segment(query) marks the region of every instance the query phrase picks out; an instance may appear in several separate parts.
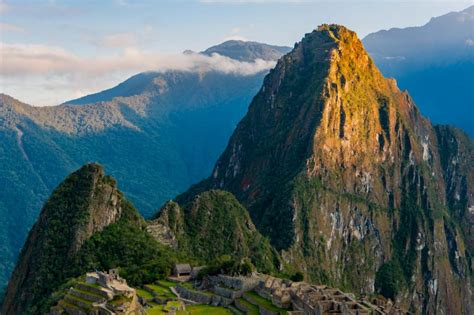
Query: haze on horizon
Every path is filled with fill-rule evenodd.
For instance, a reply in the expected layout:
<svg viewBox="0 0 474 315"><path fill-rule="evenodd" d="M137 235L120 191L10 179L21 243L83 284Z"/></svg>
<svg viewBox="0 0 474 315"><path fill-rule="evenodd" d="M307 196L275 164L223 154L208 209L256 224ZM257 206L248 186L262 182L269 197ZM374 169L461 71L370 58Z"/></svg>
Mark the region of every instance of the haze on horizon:
<svg viewBox="0 0 474 315"><path fill-rule="evenodd" d="M201 51L211 46L230 39L249 40L271 44L291 46L310 30L323 23L335 23L342 24L356 31L361 37L381 29L425 25L432 17L464 9L473 3L461 1L339 1L335 2L302 0L234 0L168 1L138 1L114 0L97 2L87 1L58 0L40 1L0 1L0 91L32 105L53 105L114 86L132 75L142 71L176 69L193 71L197 65L243 74L271 68L273 63L247 64L216 57L185 57L180 53L187 49Z"/></svg>

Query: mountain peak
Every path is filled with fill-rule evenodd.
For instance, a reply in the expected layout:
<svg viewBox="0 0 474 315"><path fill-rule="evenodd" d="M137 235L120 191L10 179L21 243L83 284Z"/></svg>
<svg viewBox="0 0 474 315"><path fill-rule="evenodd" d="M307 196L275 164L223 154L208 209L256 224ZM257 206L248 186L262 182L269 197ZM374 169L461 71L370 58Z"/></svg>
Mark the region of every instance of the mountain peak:
<svg viewBox="0 0 474 315"><path fill-rule="evenodd" d="M90 163L68 176L53 192L51 196L44 206L37 221L30 232L8 286L3 306L2 313L9 314L20 314L49 294L49 290L73 275L66 272L84 243L95 233L101 231L106 227L123 217L135 223L137 215L124 200L121 192L117 189L115 180L105 175L103 168L95 163Z"/></svg>
<svg viewBox="0 0 474 315"><path fill-rule="evenodd" d="M270 45L267 44L249 41L233 40L229 40L211 47L200 53L211 56L210 55L216 53L239 61L252 62L257 59L261 59L269 61L277 60L284 54L290 51L291 47Z"/></svg>
<svg viewBox="0 0 474 315"><path fill-rule="evenodd" d="M468 305L468 277L463 278L453 291L440 295L424 290L434 281L439 281L441 292L455 283L456 271L465 268L466 256L461 257L461 265L452 267L440 258L434 257L430 266L419 264L424 259L412 244L416 244L418 235L441 243L425 242L426 251L439 251L439 257L453 254L452 237L460 231L450 228L439 213L444 212L444 181L433 179L442 174L435 132L430 123L422 117L408 94L399 90L395 82L382 76L355 33L340 25L323 25L305 36L291 52L282 57L265 79L262 87L251 103L247 114L238 125L226 149L217 162L211 177L191 190L189 194L213 188L229 191L247 208L258 230L270 238L272 245L282 251L285 262L305 269L310 278L351 287L353 291L373 293L374 287L384 293L390 290L382 278L374 276L380 271L398 272L399 265L408 285L399 291L413 297L412 291L424 296L420 300L431 301L422 307L417 300L404 299L405 307L411 304L427 313L442 307L446 313L460 313L463 306L455 308L443 301L458 300L453 305ZM357 270L358 277L345 277L350 270ZM464 241L458 237L456 246L464 246ZM437 273L447 275L442 279L432 277ZM391 299L398 294L390 291ZM191 199L187 193L181 199ZM365 257L374 257L369 263Z"/></svg>

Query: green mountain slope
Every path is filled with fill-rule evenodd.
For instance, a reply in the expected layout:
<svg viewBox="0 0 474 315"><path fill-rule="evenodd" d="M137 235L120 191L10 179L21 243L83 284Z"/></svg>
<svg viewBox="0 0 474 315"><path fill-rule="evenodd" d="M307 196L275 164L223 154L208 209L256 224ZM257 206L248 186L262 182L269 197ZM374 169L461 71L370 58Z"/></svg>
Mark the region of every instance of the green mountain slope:
<svg viewBox="0 0 474 315"><path fill-rule="evenodd" d="M145 222L117 188L114 179L105 175L103 170L98 164L88 164L70 175L55 189L43 208L39 218L30 232L8 286L2 309L2 314L41 314L47 311L54 302L49 296L71 277L76 277L89 270L121 267L122 274L128 278L132 284L138 285L162 275L169 274L174 255L169 249L156 242L145 230Z"/></svg>
<svg viewBox="0 0 474 315"><path fill-rule="evenodd" d="M5 95L0 95L0 208L0 216L7 218L0 223L0 288L5 284L29 229L36 219L39 210L51 192L67 174L88 162L100 162L120 182L120 187L141 213L148 217L165 201L186 189L191 184L207 176L227 141L236 124L245 113L249 103L261 84L265 72L248 75L227 74L219 72L206 72L200 73L171 71L164 73L150 72L139 74L111 89L58 106L41 108L30 106ZM239 53L228 48L226 53ZM234 49L245 49L238 44Z"/></svg>
<svg viewBox="0 0 474 315"><path fill-rule="evenodd" d="M211 190L195 196L192 201L182 206L173 201L167 202L147 228L151 231L160 231L154 235L158 240L170 243L182 251L206 264L211 265L220 257L228 254L238 260L245 258L249 258L259 271L271 273L275 271L280 264L278 255L268 242L256 229L246 209L237 201L233 195L227 192L216 190Z"/></svg>

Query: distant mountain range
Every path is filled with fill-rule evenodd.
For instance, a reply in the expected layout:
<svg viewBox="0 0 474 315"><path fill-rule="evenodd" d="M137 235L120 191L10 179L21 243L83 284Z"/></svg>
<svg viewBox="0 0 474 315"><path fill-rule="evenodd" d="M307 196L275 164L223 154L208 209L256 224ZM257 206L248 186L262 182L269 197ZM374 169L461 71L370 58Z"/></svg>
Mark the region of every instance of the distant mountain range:
<svg viewBox="0 0 474 315"><path fill-rule="evenodd" d="M163 203L207 175L236 125L247 110L247 106L260 87L266 71L251 75L228 74L216 71L196 72L169 71L164 73L148 72L138 74L113 88L53 107L36 107L25 104L7 95L0 95L0 217L0 278L2 286L7 281L19 251L30 228L47 197L64 176L85 163L93 161L102 163L107 170L120 181L120 187L144 216L150 216ZM213 47L203 54L216 53L250 62L258 58L267 60L278 59L284 52L285 48L247 42L231 41Z"/></svg>
<svg viewBox="0 0 474 315"><path fill-rule="evenodd" d="M434 123L451 124L461 128L474 137L474 5L460 12L452 12L442 16L433 18L426 24L419 27L397 28L381 31L367 35L363 40L365 47L385 76L396 78L400 88L408 90L420 108L423 114L430 118Z"/></svg>

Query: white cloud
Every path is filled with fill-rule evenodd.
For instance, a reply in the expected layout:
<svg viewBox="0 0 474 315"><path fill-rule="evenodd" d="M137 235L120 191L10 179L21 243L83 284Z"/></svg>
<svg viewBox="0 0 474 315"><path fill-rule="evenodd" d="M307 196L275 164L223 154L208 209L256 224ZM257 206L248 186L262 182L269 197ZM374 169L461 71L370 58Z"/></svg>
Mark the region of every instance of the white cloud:
<svg viewBox="0 0 474 315"><path fill-rule="evenodd" d="M0 21L0 32L22 32L26 31L22 28L16 25L11 24L7 23L1 23Z"/></svg>
<svg viewBox="0 0 474 315"><path fill-rule="evenodd" d="M195 72L201 72L216 71L241 75L250 75L273 68L276 62L260 60L253 62L241 62L216 54L209 56L198 54L168 54L148 52L130 48L123 49L120 54L109 56L82 57L60 47L41 45L11 44L0 42L0 76L2 92L21 98L25 101L35 105L53 105L78 96L82 93L96 92L124 80L129 76L142 71L163 71L175 70Z"/></svg>
<svg viewBox="0 0 474 315"><path fill-rule="evenodd" d="M248 38L244 37L245 36L235 35L231 35L226 37L222 40L225 41L232 40L249 41Z"/></svg>
<svg viewBox="0 0 474 315"><path fill-rule="evenodd" d="M167 54L146 52L131 48L125 48L120 55L110 56L101 56L90 58L80 57L60 47L41 45L9 44L0 42L0 49L1 63L0 76L16 76L52 74L63 75L69 73L82 73L88 75L100 75L119 70L128 70L143 71L147 70L164 71L172 70L191 71L220 71L226 73L232 73L244 75L250 75L273 67L275 63L259 60L252 62L241 62L216 54L209 56L197 54Z"/></svg>

